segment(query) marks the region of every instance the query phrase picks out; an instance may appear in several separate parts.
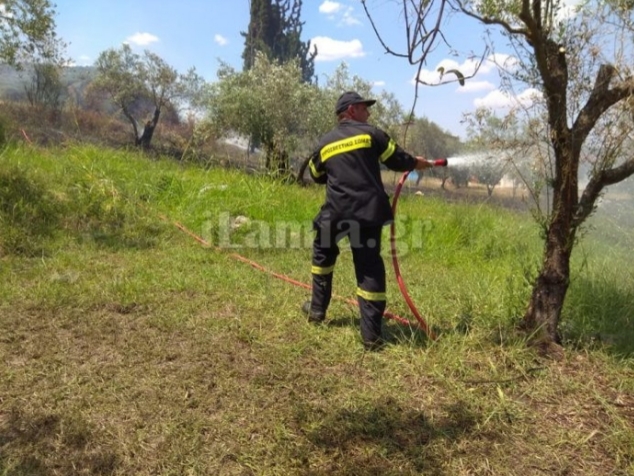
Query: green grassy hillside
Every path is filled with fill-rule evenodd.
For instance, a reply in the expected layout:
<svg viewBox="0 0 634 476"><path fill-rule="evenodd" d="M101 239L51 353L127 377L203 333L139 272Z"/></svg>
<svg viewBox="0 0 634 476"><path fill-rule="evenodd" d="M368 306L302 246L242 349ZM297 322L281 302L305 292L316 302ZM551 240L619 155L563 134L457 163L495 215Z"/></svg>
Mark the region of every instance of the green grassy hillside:
<svg viewBox="0 0 634 476"><path fill-rule="evenodd" d="M205 475L634 475L634 351L632 257L628 250L587 234L574 255L574 274L562 325L567 343L562 361L546 360L530 350L513 330L527 302L541 250L538 230L530 217L483 205L448 204L439 199L408 195L399 200L398 234L401 269L415 304L440 336L432 342L414 327L387 320L388 347L381 353L364 353L360 342L356 309L342 299L334 300L326 326L312 327L298 311L309 291L279 276L307 284L310 279L310 224L324 196L321 188L279 184L268 179L223 169L202 169L125 152L77 146L60 149L9 147L0 157L0 474ZM355 287L350 252L342 252L335 273L335 292L343 298L353 297ZM387 260L389 309L401 317L411 318Z"/></svg>

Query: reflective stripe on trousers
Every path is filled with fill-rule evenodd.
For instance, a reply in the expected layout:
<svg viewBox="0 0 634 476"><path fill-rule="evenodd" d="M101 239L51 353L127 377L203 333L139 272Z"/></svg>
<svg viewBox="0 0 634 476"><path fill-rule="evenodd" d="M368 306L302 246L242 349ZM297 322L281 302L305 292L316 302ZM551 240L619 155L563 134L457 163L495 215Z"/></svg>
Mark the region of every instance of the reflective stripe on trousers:
<svg viewBox="0 0 634 476"><path fill-rule="evenodd" d="M381 337L382 317L386 307L386 295L385 266L380 253L382 226L361 227L353 222L347 221L336 223L326 223L316 229L316 234L313 244L312 276L313 286L311 305L311 309L316 312L326 313L331 300L332 292L332 280L335 264L340 251L338 243L343 237L348 237L352 252L357 285L357 292L361 321L361 334L364 342L371 342Z"/></svg>

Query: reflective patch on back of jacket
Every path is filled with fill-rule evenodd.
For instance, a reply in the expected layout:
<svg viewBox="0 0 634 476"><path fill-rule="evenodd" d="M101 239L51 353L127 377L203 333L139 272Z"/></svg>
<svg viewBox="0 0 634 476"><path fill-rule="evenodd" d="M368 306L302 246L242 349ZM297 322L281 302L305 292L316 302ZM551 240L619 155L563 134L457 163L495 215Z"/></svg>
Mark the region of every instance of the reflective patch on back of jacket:
<svg viewBox="0 0 634 476"><path fill-rule="evenodd" d="M370 134L363 134L354 136L345 139L336 141L326 145L321 149L320 156L322 163L333 157L333 156L359 149L366 148L370 148L372 145L372 140Z"/></svg>

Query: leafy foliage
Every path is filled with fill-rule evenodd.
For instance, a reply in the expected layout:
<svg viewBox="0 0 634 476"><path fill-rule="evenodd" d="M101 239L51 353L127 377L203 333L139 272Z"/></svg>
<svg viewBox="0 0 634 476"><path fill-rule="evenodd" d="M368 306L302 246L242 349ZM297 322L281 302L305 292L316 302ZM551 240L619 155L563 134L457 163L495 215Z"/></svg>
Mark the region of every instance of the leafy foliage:
<svg viewBox="0 0 634 476"><path fill-rule="evenodd" d="M56 37L54 17L55 13L54 6L49 0L5 0L0 6L0 61L19 67L25 62L33 58L40 58L50 61L60 60L60 54L64 44Z"/></svg>
<svg viewBox="0 0 634 476"><path fill-rule="evenodd" d="M25 90L27 99L32 106L42 106L56 111L60 106L63 88L61 80L61 72L59 67L53 63L36 63L32 66L31 77L31 81L25 85Z"/></svg>
<svg viewBox="0 0 634 476"><path fill-rule="evenodd" d="M157 55L149 51L145 51L143 56L133 53L129 45L125 44L119 49L110 49L102 52L96 62L97 76L91 86L93 91L105 93L118 107L123 116L129 121L134 131L134 144L148 148L162 111L166 107L178 105L180 101L193 101L202 86L202 80L192 67L186 74L180 74ZM135 105L140 107L135 112Z"/></svg>
<svg viewBox="0 0 634 476"><path fill-rule="evenodd" d="M467 165L456 165L449 168L448 167L447 174L451 179L453 183L456 188L468 187L470 176L471 178L471 168Z"/></svg>
<svg viewBox="0 0 634 476"><path fill-rule="evenodd" d="M478 181L486 186L488 195L491 196L494 189L499 183L504 176L507 164L499 159L498 157L492 156L484 156L483 158L471 166L471 171Z"/></svg>
<svg viewBox="0 0 634 476"><path fill-rule="evenodd" d="M320 99L317 88L303 81L297 61L291 61L283 64L269 60L267 56L260 52L253 67L245 72L237 72L227 65L222 65L218 74L220 80L211 87L207 102L208 112L208 119L213 128L224 133L233 132L250 138L257 143L261 143L265 151L266 169L275 174L286 174L289 170L289 154L296 150L300 136L315 132L321 126L301 111L311 108L310 104Z"/></svg>

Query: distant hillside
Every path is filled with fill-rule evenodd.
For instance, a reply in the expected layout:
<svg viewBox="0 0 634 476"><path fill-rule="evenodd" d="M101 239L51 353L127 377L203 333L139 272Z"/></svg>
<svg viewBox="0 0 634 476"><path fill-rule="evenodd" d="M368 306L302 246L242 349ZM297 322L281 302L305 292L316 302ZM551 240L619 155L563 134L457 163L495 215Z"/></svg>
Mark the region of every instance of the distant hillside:
<svg viewBox="0 0 634 476"><path fill-rule="evenodd" d="M72 66L63 68L62 75L62 83L64 86L65 94L62 98L63 101L71 98L78 103L81 103L84 90L87 86L94 78L96 74L95 68L90 66ZM12 100L16 100L25 98L25 93L24 86L30 81L31 77L30 69L28 67L21 71L5 64L0 64L0 98Z"/></svg>

